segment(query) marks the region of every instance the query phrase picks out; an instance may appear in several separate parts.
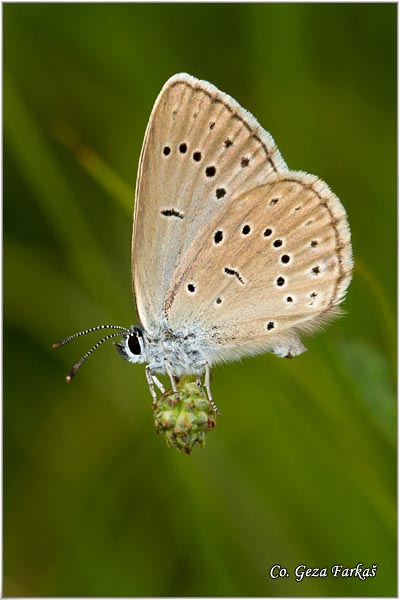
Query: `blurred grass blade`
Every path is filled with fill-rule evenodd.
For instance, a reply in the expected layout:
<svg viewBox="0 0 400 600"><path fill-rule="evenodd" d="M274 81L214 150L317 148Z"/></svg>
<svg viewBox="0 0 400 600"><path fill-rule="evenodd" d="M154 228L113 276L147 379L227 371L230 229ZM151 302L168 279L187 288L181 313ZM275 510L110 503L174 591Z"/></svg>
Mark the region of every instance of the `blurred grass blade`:
<svg viewBox="0 0 400 600"><path fill-rule="evenodd" d="M65 254L70 263L71 270L79 279L83 287L90 290L94 297L100 293L106 305L123 314L123 305L120 294L109 281L113 281L113 273L106 257L98 245L86 223L77 203L64 178L60 168L37 124L10 77L4 72L4 127L6 140L23 175L29 184L41 209L49 221L64 247Z"/></svg>
<svg viewBox="0 0 400 600"><path fill-rule="evenodd" d="M382 432L391 444L395 444L397 427L396 420L396 394L391 382L389 363L382 354L375 348L360 340L347 339L345 343L339 344L339 352L343 359L343 363L351 379L353 386L357 389L357 394L377 428Z"/></svg>
<svg viewBox="0 0 400 600"><path fill-rule="evenodd" d="M93 314L93 300L88 296L78 292L75 283L65 277L65 273L56 270L50 263L43 260L41 256L30 247L18 241L12 240L5 236L3 240L4 260L4 273L7 280L7 285L4 289L4 314L8 324L13 326L17 330L23 331L48 351L51 343L65 332L76 330L77 317L74 313L68 310L68 306L79 304L79 318L84 322L90 322ZM26 311L26 290L35 290L39 280L41 296L33 295L30 299L29 303L30 311ZM111 311L102 310L101 306L96 306L96 312L104 322L110 321L112 317ZM46 309L46 323L43 318L43 298L52 298ZM24 274L20 277L11 277L12 273ZM42 334L45 325L47 335ZM59 322L62 314L62 323Z"/></svg>
<svg viewBox="0 0 400 600"><path fill-rule="evenodd" d="M99 186L127 212L132 215L134 192L116 173L96 152L82 143L77 134L65 125L57 127L55 134L56 139L64 145L75 157L88 174L99 184Z"/></svg>
<svg viewBox="0 0 400 600"><path fill-rule="evenodd" d="M396 356L395 351L397 343L397 332L396 317L391 307L386 295L379 282L373 274L367 267L361 259L357 258L355 262L355 277L360 276L368 286L373 294L379 307L379 313L385 324L386 337L387 339L389 354L393 359L396 365Z"/></svg>

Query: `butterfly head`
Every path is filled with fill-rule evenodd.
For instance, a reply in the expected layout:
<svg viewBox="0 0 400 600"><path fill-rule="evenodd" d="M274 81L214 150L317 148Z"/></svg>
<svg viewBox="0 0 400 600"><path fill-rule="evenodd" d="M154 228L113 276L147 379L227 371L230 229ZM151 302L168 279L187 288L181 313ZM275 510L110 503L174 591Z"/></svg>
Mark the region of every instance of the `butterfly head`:
<svg viewBox="0 0 400 600"><path fill-rule="evenodd" d="M53 348L59 348L80 336L100 330L106 329L116 330L99 341L91 348L81 358L72 368L66 376L66 381L69 383L76 373L89 356L105 342L116 337L122 337L122 342L115 344L122 357L133 363L141 363L145 362L145 353L143 335L141 328L132 326L129 328L113 325L100 325L74 334L62 340L58 341L53 344Z"/></svg>
<svg viewBox="0 0 400 600"><path fill-rule="evenodd" d="M120 343L114 343L120 355L126 360L132 363L140 364L145 362L145 347L143 335L141 328L132 326L123 337L122 342Z"/></svg>

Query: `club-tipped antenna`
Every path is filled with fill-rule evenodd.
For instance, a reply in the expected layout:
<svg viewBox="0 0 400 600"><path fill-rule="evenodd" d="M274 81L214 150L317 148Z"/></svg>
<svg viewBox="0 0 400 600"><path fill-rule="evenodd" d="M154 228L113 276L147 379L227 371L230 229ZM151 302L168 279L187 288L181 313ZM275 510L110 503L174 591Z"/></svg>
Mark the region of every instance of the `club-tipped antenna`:
<svg viewBox="0 0 400 600"><path fill-rule="evenodd" d="M117 329L128 333L130 330L125 327L113 325L100 325L76 333L71 335L64 339L56 342L52 344L52 348L56 349L61 347L68 343L74 339L83 335L96 331L103 329Z"/></svg>
<svg viewBox="0 0 400 600"><path fill-rule="evenodd" d="M87 358L102 344L110 339L122 335L118 332L110 334L98 342L89 350L86 353L73 367L69 372L66 377L66 382L69 383Z"/></svg>

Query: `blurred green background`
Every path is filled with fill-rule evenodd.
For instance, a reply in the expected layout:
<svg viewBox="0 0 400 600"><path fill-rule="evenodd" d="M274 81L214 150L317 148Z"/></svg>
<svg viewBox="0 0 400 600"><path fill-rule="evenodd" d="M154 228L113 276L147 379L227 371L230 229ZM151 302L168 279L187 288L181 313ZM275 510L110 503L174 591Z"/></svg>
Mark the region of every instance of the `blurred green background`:
<svg viewBox="0 0 400 600"><path fill-rule="evenodd" d="M396 596L396 4L3 4L4 48L4 595L18 596ZM169 449L153 429L151 403L143 367L122 362L110 343L92 357L69 387L63 382L66 372L97 338L84 338L55 353L50 343L75 331L102 323L133 324L135 316L130 281L130 244L136 170L145 128L154 100L166 79L180 70L208 80L237 99L271 132L290 167L317 174L328 182L348 210L357 269L345 305L347 316L306 342L309 352L290 362L266 355L215 369L212 389L222 415L204 450L196 449L190 457ZM376 577L363 581L355 578L271 579L268 570L277 563L292 571L295 566L351 566L379 564Z"/></svg>

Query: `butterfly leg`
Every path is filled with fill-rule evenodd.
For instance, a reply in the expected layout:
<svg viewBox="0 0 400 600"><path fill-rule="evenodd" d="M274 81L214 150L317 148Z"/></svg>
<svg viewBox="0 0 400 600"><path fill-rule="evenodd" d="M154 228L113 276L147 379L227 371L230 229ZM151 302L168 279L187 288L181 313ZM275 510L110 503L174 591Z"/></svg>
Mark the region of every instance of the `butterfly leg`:
<svg viewBox="0 0 400 600"><path fill-rule="evenodd" d="M154 407L157 401L157 395L155 391L153 378L151 372L150 366L148 364L145 369L146 377L150 392L153 399L153 405Z"/></svg>
<svg viewBox="0 0 400 600"><path fill-rule="evenodd" d="M163 385L155 375L152 375L152 377L153 381L158 388L161 392L163 394L165 393L165 389Z"/></svg>
<svg viewBox="0 0 400 600"><path fill-rule="evenodd" d="M170 379L173 392L174 393L177 400L179 400L179 395L178 390L176 386L176 380L173 374L171 369L171 365L169 363L165 358L164 361L165 369Z"/></svg>
<svg viewBox="0 0 400 600"><path fill-rule="evenodd" d="M210 383L211 375L211 370L208 363L205 363L205 380L204 384L207 392L208 399L214 411L218 416L221 414L213 399L211 391Z"/></svg>

